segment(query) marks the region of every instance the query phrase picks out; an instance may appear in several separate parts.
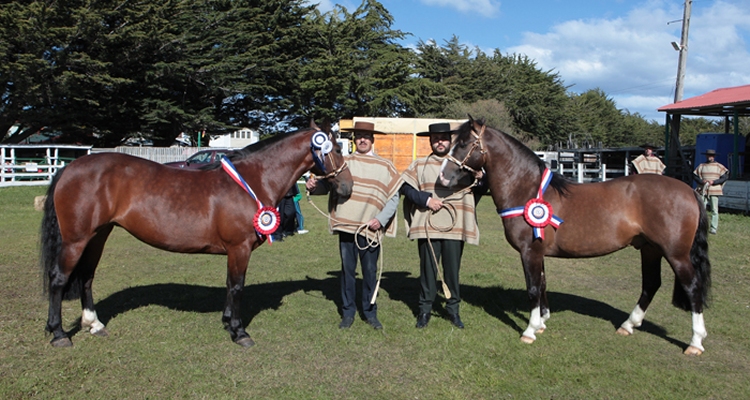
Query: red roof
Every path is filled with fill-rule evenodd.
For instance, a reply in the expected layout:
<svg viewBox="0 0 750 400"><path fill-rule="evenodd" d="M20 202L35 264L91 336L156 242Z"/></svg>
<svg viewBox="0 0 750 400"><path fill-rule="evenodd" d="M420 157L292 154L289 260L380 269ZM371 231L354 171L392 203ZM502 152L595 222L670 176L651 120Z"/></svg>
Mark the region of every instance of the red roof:
<svg viewBox="0 0 750 400"><path fill-rule="evenodd" d="M750 115L750 85L743 85L734 87L722 88L697 96L683 100L679 102L660 107L657 111L667 112L671 114L706 115L719 116L734 115L735 110L739 111L739 115Z"/></svg>

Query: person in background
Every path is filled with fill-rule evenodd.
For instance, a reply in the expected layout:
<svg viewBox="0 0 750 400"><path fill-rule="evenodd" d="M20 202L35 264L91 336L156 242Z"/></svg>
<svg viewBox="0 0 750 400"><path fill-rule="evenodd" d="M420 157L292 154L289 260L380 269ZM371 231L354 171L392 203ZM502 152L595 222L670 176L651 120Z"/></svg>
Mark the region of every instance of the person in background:
<svg viewBox="0 0 750 400"><path fill-rule="evenodd" d="M341 260L341 279L342 319L338 328L347 329L353 324L357 308L355 303L357 258L360 262L362 271L362 312L369 325L376 329L384 328L377 317L377 304L371 301L375 293L377 280L377 263L380 251L379 242L371 241L378 237L377 232L383 232L388 236L395 237L397 224L394 218L399 200L398 190L401 183L398 172L391 162L376 155L373 146L376 134L384 134L374 129L374 122L356 121L352 129L341 129L352 132L356 149L354 153L346 157L346 163L354 181L352 195L346 199L331 197L329 203L330 210L329 229L339 235L339 248ZM322 194L328 191L324 184L318 185L315 179L311 178L306 183L307 190L314 194Z"/></svg>
<svg viewBox="0 0 750 400"><path fill-rule="evenodd" d="M719 215L718 197L723 195L723 183L729 178L729 172L727 168L715 160L716 152L712 149L708 149L703 155L707 156L707 161L699 165L694 171L694 180L700 185L704 187L702 189L707 208L710 208L711 215L710 234L716 234L718 229Z"/></svg>
<svg viewBox="0 0 750 400"><path fill-rule="evenodd" d="M299 203L302 197L301 193L296 183L292 189L296 192L293 197L293 201L295 210L296 217L297 229L296 234L305 234L309 232L308 230L304 229L304 220Z"/></svg>
<svg viewBox="0 0 750 400"><path fill-rule="evenodd" d="M295 183L282 198L277 207L279 214L279 226L273 234L274 241L283 241L285 237L293 235L297 231L295 219L295 205L294 199L295 193L299 193L299 189Z"/></svg>
<svg viewBox="0 0 750 400"><path fill-rule="evenodd" d="M656 146L648 143L639 147L644 148L644 153L640 155L632 162L635 172L639 174L662 174L666 167L663 163L654 153Z"/></svg>

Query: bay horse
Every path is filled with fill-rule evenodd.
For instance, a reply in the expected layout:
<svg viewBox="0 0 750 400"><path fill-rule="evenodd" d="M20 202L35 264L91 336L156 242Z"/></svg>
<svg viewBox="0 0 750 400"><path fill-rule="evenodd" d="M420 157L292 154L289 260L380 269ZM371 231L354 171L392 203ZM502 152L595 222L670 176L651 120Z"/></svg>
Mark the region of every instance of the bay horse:
<svg viewBox="0 0 750 400"><path fill-rule="evenodd" d="M228 163L217 163L195 170L174 168L141 158L115 153L94 154L77 159L57 172L48 188L41 228L41 265L45 291L49 296L49 311L46 330L53 334L52 345L56 347L72 347L72 341L62 329L61 300L81 298L82 310L81 326L94 335L107 336L106 328L97 318L92 293L92 282L108 235L118 225L146 244L171 252L227 255L227 294L222 320L233 341L246 348L255 344L242 325L240 310L246 272L251 252L265 242L278 219L274 209L288 190L308 170L327 179L341 197L350 196L353 182L338 144L312 122L310 128L280 134L231 153ZM242 178L231 177L224 165L232 165L249 187L249 192L240 183Z"/></svg>
<svg viewBox="0 0 750 400"><path fill-rule="evenodd" d="M661 284L661 259L665 257L675 274L672 304L678 308L692 312L693 337L684 354L699 355L704 351L702 340L707 336L703 315L710 285L710 267L707 238L708 223L704 205L691 188L681 181L665 176L649 174L621 177L604 182L578 184L547 169L545 163L532 151L510 135L491 128L469 117L454 136L450 152L441 169L441 179L446 186L454 185L462 175L484 168L494 203L502 218L506 239L513 248L520 253L531 309L528 328L521 335L522 342L533 343L536 339L535 334L543 332L550 315L547 299L544 257L577 258L602 256L632 245L641 252L642 290L635 309L616 332L622 335L632 335L634 327L641 325L648 307Z"/></svg>

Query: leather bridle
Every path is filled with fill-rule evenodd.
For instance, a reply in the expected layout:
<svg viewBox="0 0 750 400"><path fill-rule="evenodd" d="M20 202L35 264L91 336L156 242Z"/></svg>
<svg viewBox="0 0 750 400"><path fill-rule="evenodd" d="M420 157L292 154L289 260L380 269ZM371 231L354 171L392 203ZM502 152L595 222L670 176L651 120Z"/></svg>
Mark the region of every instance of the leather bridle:
<svg viewBox="0 0 750 400"><path fill-rule="evenodd" d="M474 126L472 126L471 133L475 139L467 153L464 158L460 161L453 156L451 150L445 157L446 159L458 165L459 169L465 169L475 173L478 171L467 165L466 162L471 158L472 154L475 150L479 149L480 153L482 157L482 166L485 162L485 156L486 152L483 145L482 136L485 131L485 125L483 125L478 133L475 131Z"/></svg>

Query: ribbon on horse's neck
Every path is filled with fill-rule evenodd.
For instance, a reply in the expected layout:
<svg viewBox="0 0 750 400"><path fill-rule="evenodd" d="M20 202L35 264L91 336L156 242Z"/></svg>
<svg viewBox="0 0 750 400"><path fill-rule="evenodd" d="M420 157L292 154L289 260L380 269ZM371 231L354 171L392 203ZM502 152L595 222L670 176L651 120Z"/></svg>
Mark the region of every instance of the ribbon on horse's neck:
<svg viewBox="0 0 750 400"><path fill-rule="evenodd" d="M543 200L543 195L552 180L553 174L548 168L545 168L542 174L541 182L536 197L528 201L525 206L514 207L503 210L497 210L500 215L503 219L511 218L519 216L523 216L527 223L532 226L534 237L539 239L544 240L544 229L547 225L551 225L557 230L564 220L554 215L552 205Z"/></svg>
<svg viewBox="0 0 750 400"><path fill-rule="evenodd" d="M233 164L226 156L222 156L221 161L222 169L242 188L247 192L256 203L258 211L254 219L254 225L260 214L264 212L268 212L261 201L259 200L257 196L237 170ZM268 237L269 243L273 243L273 235L261 232L256 225L255 230L260 238ZM274 220L271 222L275 223L278 222Z"/></svg>
<svg viewBox="0 0 750 400"><path fill-rule="evenodd" d="M459 169L465 169L475 173L478 171L476 170L466 164L469 159L474 151L479 148L482 158L482 162L481 166L485 164L485 156L486 152L483 145L482 136L484 133L487 125L483 125L478 133L475 130L473 125L471 129L471 134L475 139L465 157L460 161L454 157L450 152L444 157L454 163L458 165Z"/></svg>

